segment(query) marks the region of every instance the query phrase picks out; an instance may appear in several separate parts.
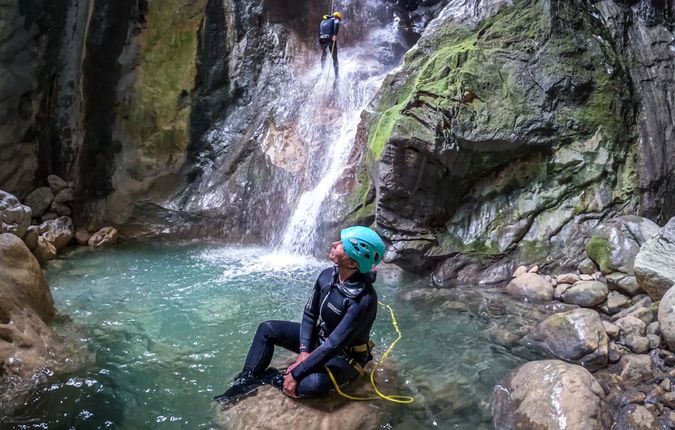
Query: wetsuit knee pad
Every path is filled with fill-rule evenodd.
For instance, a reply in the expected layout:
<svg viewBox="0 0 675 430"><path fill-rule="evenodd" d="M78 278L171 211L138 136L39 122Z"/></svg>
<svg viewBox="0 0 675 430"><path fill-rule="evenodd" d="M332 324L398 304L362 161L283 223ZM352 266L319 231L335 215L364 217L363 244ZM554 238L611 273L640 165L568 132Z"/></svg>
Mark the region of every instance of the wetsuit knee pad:
<svg viewBox="0 0 675 430"><path fill-rule="evenodd" d="M299 396L303 398L313 398L326 396L330 393L333 386L327 374L321 373L313 373L300 380L297 386L296 391Z"/></svg>

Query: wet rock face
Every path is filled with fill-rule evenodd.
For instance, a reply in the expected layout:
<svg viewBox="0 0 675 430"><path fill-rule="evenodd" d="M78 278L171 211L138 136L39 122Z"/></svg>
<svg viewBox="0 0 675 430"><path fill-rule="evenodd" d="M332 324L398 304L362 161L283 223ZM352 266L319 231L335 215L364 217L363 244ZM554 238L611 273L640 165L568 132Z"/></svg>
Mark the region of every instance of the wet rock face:
<svg viewBox="0 0 675 430"><path fill-rule="evenodd" d="M628 94L631 82L618 53L613 49L601 21L595 18L592 6L582 10L570 3L541 1L533 3L514 2L479 23L449 6L407 56L403 68L388 78L373 104L367 147L376 163L374 169L378 194L376 220L385 236L394 244L393 260L410 270L425 271L424 263L447 259L459 254L472 257L486 268L501 265L504 254L525 261L555 261L557 265L576 267L581 259L585 238L597 223L597 217L613 212L619 203L633 208L636 182L631 142L626 139L625 115L633 110ZM454 270L445 266L441 276L451 280L467 263L458 261ZM606 170L609 165L617 167L611 173Z"/></svg>
<svg viewBox="0 0 675 430"><path fill-rule="evenodd" d="M492 409L495 429L524 429L539 430L563 428L568 429L590 429L603 428L608 423L604 415L603 400L605 396L601 387L592 375L583 367L565 363L557 360L547 360L527 363L511 371L493 390Z"/></svg>
<svg viewBox="0 0 675 430"><path fill-rule="evenodd" d="M33 107L39 96L39 83L38 74L43 64L43 52L47 41L39 36L44 32L38 20L41 10L45 6L43 1L5 1L0 4L0 110L0 188L21 197L25 196L32 188L38 166L38 158L34 143L34 120L36 112Z"/></svg>
<svg viewBox="0 0 675 430"><path fill-rule="evenodd" d="M675 218L672 218L657 235L648 241L640 250L635 259L636 272L636 276L638 283L642 289L648 293L652 299L657 300L663 296L675 283Z"/></svg>
<svg viewBox="0 0 675 430"><path fill-rule="evenodd" d="M638 143L638 176L641 191L641 210L647 216L657 218L660 224L675 215L675 201L672 197L675 186L675 111L672 107L672 101L675 97L675 52L672 47L675 40L672 24L673 8L672 2L645 0L626 2L605 0L597 3L597 7L608 27L617 46L626 53L626 57L635 60L629 62L631 79L639 98L640 107L638 121L640 137Z"/></svg>

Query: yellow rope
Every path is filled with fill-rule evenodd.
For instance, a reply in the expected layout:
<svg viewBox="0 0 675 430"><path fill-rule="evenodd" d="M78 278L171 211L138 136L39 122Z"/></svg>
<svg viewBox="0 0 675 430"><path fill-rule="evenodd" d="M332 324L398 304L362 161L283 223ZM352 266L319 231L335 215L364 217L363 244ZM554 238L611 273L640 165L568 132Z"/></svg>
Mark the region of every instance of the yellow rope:
<svg viewBox="0 0 675 430"><path fill-rule="evenodd" d="M397 337L377 362L370 372L370 382L377 396L378 397L357 397L346 394L341 389L330 369L326 367L329 376L338 394L350 400L361 401L377 400L381 399L400 404L411 404L415 399L409 396L393 395L387 395L381 392L377 387L374 379L376 370L386 359L396 344L402 337L393 309L390 306L378 301L380 305L385 307L389 310L393 325L397 333Z"/></svg>

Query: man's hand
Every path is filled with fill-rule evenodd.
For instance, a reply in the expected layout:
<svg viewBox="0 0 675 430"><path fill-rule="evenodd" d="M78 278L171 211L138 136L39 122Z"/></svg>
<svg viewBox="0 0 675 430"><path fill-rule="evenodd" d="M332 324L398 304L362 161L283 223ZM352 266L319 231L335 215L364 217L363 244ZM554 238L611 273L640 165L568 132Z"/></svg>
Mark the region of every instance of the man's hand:
<svg viewBox="0 0 675 430"><path fill-rule="evenodd" d="M293 377L291 373L292 370L299 365L309 357L310 353L306 352L301 352L293 365L292 365L286 370L286 374L284 378L283 389L284 392L291 397L297 397L296 391L297 385L297 381Z"/></svg>
<svg viewBox="0 0 675 430"><path fill-rule="evenodd" d="M309 358L310 353L306 352L301 352L293 365L290 366L286 371L287 374L291 374L289 373L296 367L302 363L308 356Z"/></svg>
<svg viewBox="0 0 675 430"><path fill-rule="evenodd" d="M291 397L297 398L296 390L297 386L297 382L289 371L286 375L284 379L283 388L284 393Z"/></svg>

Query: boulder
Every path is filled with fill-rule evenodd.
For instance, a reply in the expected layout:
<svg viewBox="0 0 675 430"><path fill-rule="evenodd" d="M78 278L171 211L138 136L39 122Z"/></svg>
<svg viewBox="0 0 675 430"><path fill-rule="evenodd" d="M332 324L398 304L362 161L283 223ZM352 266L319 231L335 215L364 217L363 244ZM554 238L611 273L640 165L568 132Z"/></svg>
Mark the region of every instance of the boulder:
<svg viewBox="0 0 675 430"><path fill-rule="evenodd" d="M634 334L628 334L625 338L624 342L627 347L633 352L637 354L644 354L650 351L650 341L647 337Z"/></svg>
<svg viewBox="0 0 675 430"><path fill-rule="evenodd" d="M605 277L608 287L612 290L616 290L625 294L629 296L634 296L643 292L638 283L635 276L626 275L626 274L618 272L613 272Z"/></svg>
<svg viewBox="0 0 675 430"><path fill-rule="evenodd" d="M553 300L553 287L543 276L533 273L527 273L513 279L506 287L506 292L513 297L519 300L535 303L541 303Z"/></svg>
<svg viewBox="0 0 675 430"><path fill-rule="evenodd" d="M664 341L667 343L670 350L675 352L675 288L670 288L660 301L658 311L658 318L659 328Z"/></svg>
<svg viewBox="0 0 675 430"><path fill-rule="evenodd" d="M114 243L118 241L119 235L117 230L113 227L104 227L92 235L91 236L88 242L88 245L94 247L99 247L104 245L108 243Z"/></svg>
<svg viewBox="0 0 675 430"><path fill-rule="evenodd" d="M41 262L45 262L52 259L56 257L57 251L56 247L43 236L39 236L37 244L33 251L37 260Z"/></svg>
<svg viewBox="0 0 675 430"><path fill-rule="evenodd" d="M586 258L578 265L578 269L579 273L583 274L587 274L591 275L595 273L598 269L597 265L590 258Z"/></svg>
<svg viewBox="0 0 675 430"><path fill-rule="evenodd" d="M660 333L660 323L657 321L655 321L649 324L648 325L646 331L647 334L654 334L659 335Z"/></svg>
<svg viewBox="0 0 675 430"><path fill-rule="evenodd" d="M572 285L580 280L579 275L571 273L569 273L565 274L557 275L556 278L558 284L568 284Z"/></svg>
<svg viewBox="0 0 675 430"><path fill-rule="evenodd" d="M620 293L615 291L611 291L608 295L606 305L607 309L607 313L611 315L615 314L624 308L628 306L630 302L628 298Z"/></svg>
<svg viewBox="0 0 675 430"><path fill-rule="evenodd" d="M590 309L576 309L571 311L554 314L539 323L524 339L525 343L533 350L545 356L559 358L573 363L580 364L589 369L596 369L606 366L608 359L608 337L598 313Z"/></svg>
<svg viewBox="0 0 675 430"><path fill-rule="evenodd" d="M618 326L624 336L631 334L635 334L643 337L646 333L646 324L641 320L633 316L626 316L615 321L614 324Z"/></svg>
<svg viewBox="0 0 675 430"><path fill-rule="evenodd" d="M581 306L590 307L603 302L607 298L608 292L607 286L603 283L596 281L579 281L573 285L562 294L562 300L567 303L574 304Z"/></svg>
<svg viewBox="0 0 675 430"><path fill-rule="evenodd" d="M58 370L57 361L64 359L64 349L61 342L61 338L54 335L50 328L46 325L55 315L53 300L44 275L37 260L31 253L22 240L11 234L0 234L0 394L0 416L9 415L22 408L28 399L35 391L35 384L44 381L46 376Z"/></svg>
<svg viewBox="0 0 675 430"><path fill-rule="evenodd" d="M660 336L655 334L647 334L646 336L649 341L649 349L656 349L660 347L661 343L662 340Z"/></svg>
<svg viewBox="0 0 675 430"><path fill-rule="evenodd" d="M521 265L515 270L512 276L514 278L518 277L526 273L528 273L527 267Z"/></svg>
<svg viewBox="0 0 675 430"><path fill-rule="evenodd" d="M307 400L290 398L277 389L270 386L261 386L255 396L247 398L230 407L217 405L214 420L218 427L231 430L266 429L283 429L297 427L297 422L303 422L303 428L316 429L368 429L379 428L383 421L382 408L375 407L369 402L350 401L338 395L334 395L321 399ZM379 388L384 392L401 392L401 388L398 384L398 379L389 361L377 369L375 378ZM360 397L369 397L373 395L369 377L361 377L342 388L345 393Z"/></svg>
<svg viewBox="0 0 675 430"><path fill-rule="evenodd" d="M620 410L617 416L615 430L652 430L658 427L654 416L645 406L636 404L629 404Z"/></svg>
<svg viewBox="0 0 675 430"><path fill-rule="evenodd" d="M675 284L675 216L660 231L657 235L646 242L642 247L635 260L635 273L639 286L654 300L660 299L671 286Z"/></svg>
<svg viewBox="0 0 675 430"><path fill-rule="evenodd" d="M31 208L32 212L32 216L37 217L41 217L50 206L54 199L54 195L52 191L49 187L42 187L35 190L27 196L25 200L25 204Z"/></svg>
<svg viewBox="0 0 675 430"><path fill-rule="evenodd" d="M65 247L72 240L74 233L74 229L71 218L67 217L59 217L59 218L42 223L39 227L39 229L41 236L54 245L57 251Z"/></svg>
<svg viewBox="0 0 675 430"><path fill-rule="evenodd" d="M30 225L32 211L30 207L22 205L16 197L10 194L0 190L0 234L5 233L11 233L20 238L22 238Z"/></svg>
<svg viewBox="0 0 675 430"><path fill-rule="evenodd" d="M586 243L586 251L589 258L595 262L603 273L620 272L633 275L635 259L642 245L649 239L658 233L658 225L647 219L635 216L621 216L601 223L593 230L591 239Z"/></svg>
<svg viewBox="0 0 675 430"><path fill-rule="evenodd" d="M625 386L637 385L644 382L653 380L654 376L654 372L652 368L652 360L650 356L645 354L624 354L612 370L618 377L618 382Z"/></svg>
<svg viewBox="0 0 675 430"><path fill-rule="evenodd" d="M36 248L38 243L39 231L37 226L30 226L27 230L23 238L23 240L26 245L31 251Z"/></svg>
<svg viewBox="0 0 675 430"><path fill-rule="evenodd" d="M493 390L492 403L493 424L496 429L515 429L544 430L564 428L568 430L581 430L602 428L609 424L603 412L604 391L590 372L582 367L557 360L547 360L526 363L510 372Z"/></svg>
<svg viewBox="0 0 675 430"><path fill-rule="evenodd" d="M75 233L75 239L78 245L85 246L83 245L88 245L88 242L91 236L91 234L88 230L83 228L79 228Z"/></svg>
<svg viewBox="0 0 675 430"><path fill-rule="evenodd" d="M618 337L620 333L620 328L614 324L611 323L606 321L602 321L603 327L604 327L607 334L610 338L614 339Z"/></svg>
<svg viewBox="0 0 675 430"><path fill-rule="evenodd" d="M28 307L47 323L54 315L53 300L45 278L38 262L25 245L22 240L13 235L7 234L0 234L0 282L0 321L8 321L13 312Z"/></svg>
<svg viewBox="0 0 675 430"><path fill-rule="evenodd" d="M571 286L572 285L563 283L564 284L559 284L555 287L554 294L554 298L557 300L562 300L562 296L566 290L567 291Z"/></svg>
<svg viewBox="0 0 675 430"><path fill-rule="evenodd" d="M75 200L75 193L73 189L71 188L66 188L59 192L54 198L54 202L64 204L62 203L67 203L71 202Z"/></svg>
<svg viewBox="0 0 675 430"><path fill-rule="evenodd" d="M50 209L50 211L55 213L60 216L69 216L73 213L72 212L71 208L67 205L62 203L58 203L55 201L51 204Z"/></svg>
<svg viewBox="0 0 675 430"><path fill-rule="evenodd" d="M59 193L61 191L66 188L68 188L68 184L66 181L55 175L50 175L47 177L47 181L52 191L55 195Z"/></svg>
<svg viewBox="0 0 675 430"><path fill-rule="evenodd" d="M45 212L47 213L43 214L41 218L42 222L44 222L56 219L59 217L58 214L57 214L53 212Z"/></svg>

